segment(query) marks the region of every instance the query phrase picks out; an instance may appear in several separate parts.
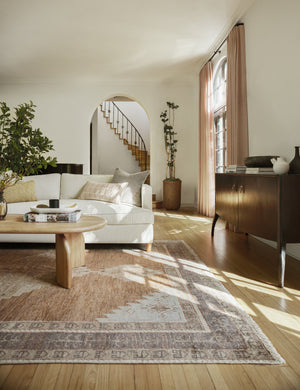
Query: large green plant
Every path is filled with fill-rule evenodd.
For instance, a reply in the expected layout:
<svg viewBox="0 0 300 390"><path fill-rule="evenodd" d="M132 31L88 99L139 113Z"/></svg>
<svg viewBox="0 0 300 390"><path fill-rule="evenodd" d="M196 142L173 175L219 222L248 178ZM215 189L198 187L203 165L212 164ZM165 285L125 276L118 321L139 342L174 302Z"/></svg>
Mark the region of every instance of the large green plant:
<svg viewBox="0 0 300 390"><path fill-rule="evenodd" d="M178 140L176 138L177 134L174 129L175 123L175 110L179 108L179 106L172 102L166 102L168 108L163 111L160 115L161 120L164 124L164 134L165 148L167 156L167 179L172 180L179 180L175 178L175 161L177 149L177 144Z"/></svg>
<svg viewBox="0 0 300 390"><path fill-rule="evenodd" d="M0 171L9 169L19 174L26 175L38 174L49 165L56 166L56 159L45 155L54 149L52 141L47 137L43 135L40 129L33 129L31 123L34 118L35 106L31 100L30 103L21 104L14 108L14 115L11 115L10 109L5 102L0 102Z"/></svg>

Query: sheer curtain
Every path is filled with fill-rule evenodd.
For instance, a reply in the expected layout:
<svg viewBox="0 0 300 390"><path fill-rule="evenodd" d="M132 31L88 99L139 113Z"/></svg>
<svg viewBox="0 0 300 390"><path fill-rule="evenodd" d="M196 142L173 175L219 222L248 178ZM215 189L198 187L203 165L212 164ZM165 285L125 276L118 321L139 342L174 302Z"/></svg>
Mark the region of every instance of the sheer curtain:
<svg viewBox="0 0 300 390"><path fill-rule="evenodd" d="M229 34L227 40L227 164L233 164L244 165L244 158L249 155L248 128L247 97L246 72L245 41L245 32L244 25L236 25Z"/></svg>
<svg viewBox="0 0 300 390"><path fill-rule="evenodd" d="M211 62L208 62L202 69L199 75L199 144L199 168L198 191L198 212L203 215L211 217L214 216L215 190L215 184L214 173L215 169L214 156L214 124L212 106L212 67Z"/></svg>

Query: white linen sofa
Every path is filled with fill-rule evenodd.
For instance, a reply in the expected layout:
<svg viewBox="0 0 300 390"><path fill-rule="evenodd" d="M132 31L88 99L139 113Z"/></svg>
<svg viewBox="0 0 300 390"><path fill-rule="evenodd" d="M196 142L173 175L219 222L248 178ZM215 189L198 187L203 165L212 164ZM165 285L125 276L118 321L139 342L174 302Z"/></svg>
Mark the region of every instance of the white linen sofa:
<svg viewBox="0 0 300 390"><path fill-rule="evenodd" d="M83 187L88 180L100 183L108 183L112 181L114 175L60 174L59 173L41 175L23 177L23 182L34 180L35 192L38 201L32 201L12 203L8 203L8 214L23 214L30 211L30 208L42 203L48 204L49 199L60 199L60 206L65 206L77 203L83 215L93 215L102 217L106 219L107 225L100 230L84 233L86 243L127 243L148 244L147 249L149 250L153 241L153 230L154 216L152 210L152 187L144 183L141 187L141 207L121 203L119 204L111 203L95 200L85 200L77 199ZM45 243L55 243L55 235L37 234L0 234L0 242L22 242Z"/></svg>

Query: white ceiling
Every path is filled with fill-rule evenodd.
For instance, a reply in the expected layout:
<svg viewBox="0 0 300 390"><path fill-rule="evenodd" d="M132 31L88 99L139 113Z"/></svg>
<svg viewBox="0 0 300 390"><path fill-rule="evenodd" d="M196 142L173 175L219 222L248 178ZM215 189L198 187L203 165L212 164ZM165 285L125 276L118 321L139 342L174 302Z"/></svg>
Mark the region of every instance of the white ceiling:
<svg viewBox="0 0 300 390"><path fill-rule="evenodd" d="M175 77L184 76L195 72L208 57L233 26L255 0L248 0L155 0L149 1L139 0L0 0L0 83L5 83L81 80L86 81L116 79L166 80Z"/></svg>

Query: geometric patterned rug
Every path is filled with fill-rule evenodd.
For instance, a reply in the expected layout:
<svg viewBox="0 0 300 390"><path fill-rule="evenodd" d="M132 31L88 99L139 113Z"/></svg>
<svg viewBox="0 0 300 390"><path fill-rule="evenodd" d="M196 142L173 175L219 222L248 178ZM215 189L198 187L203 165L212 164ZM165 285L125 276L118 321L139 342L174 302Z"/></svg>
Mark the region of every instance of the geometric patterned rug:
<svg viewBox="0 0 300 390"><path fill-rule="evenodd" d="M0 250L0 364L37 363L178 363L283 364L283 360L257 325L185 242L171 241L154 241L151 253L135 247L102 246L86 250L86 266L73 269L73 288L68 290L57 286L55 279L55 249L13 249L13 260L11 254L12 249Z"/></svg>

